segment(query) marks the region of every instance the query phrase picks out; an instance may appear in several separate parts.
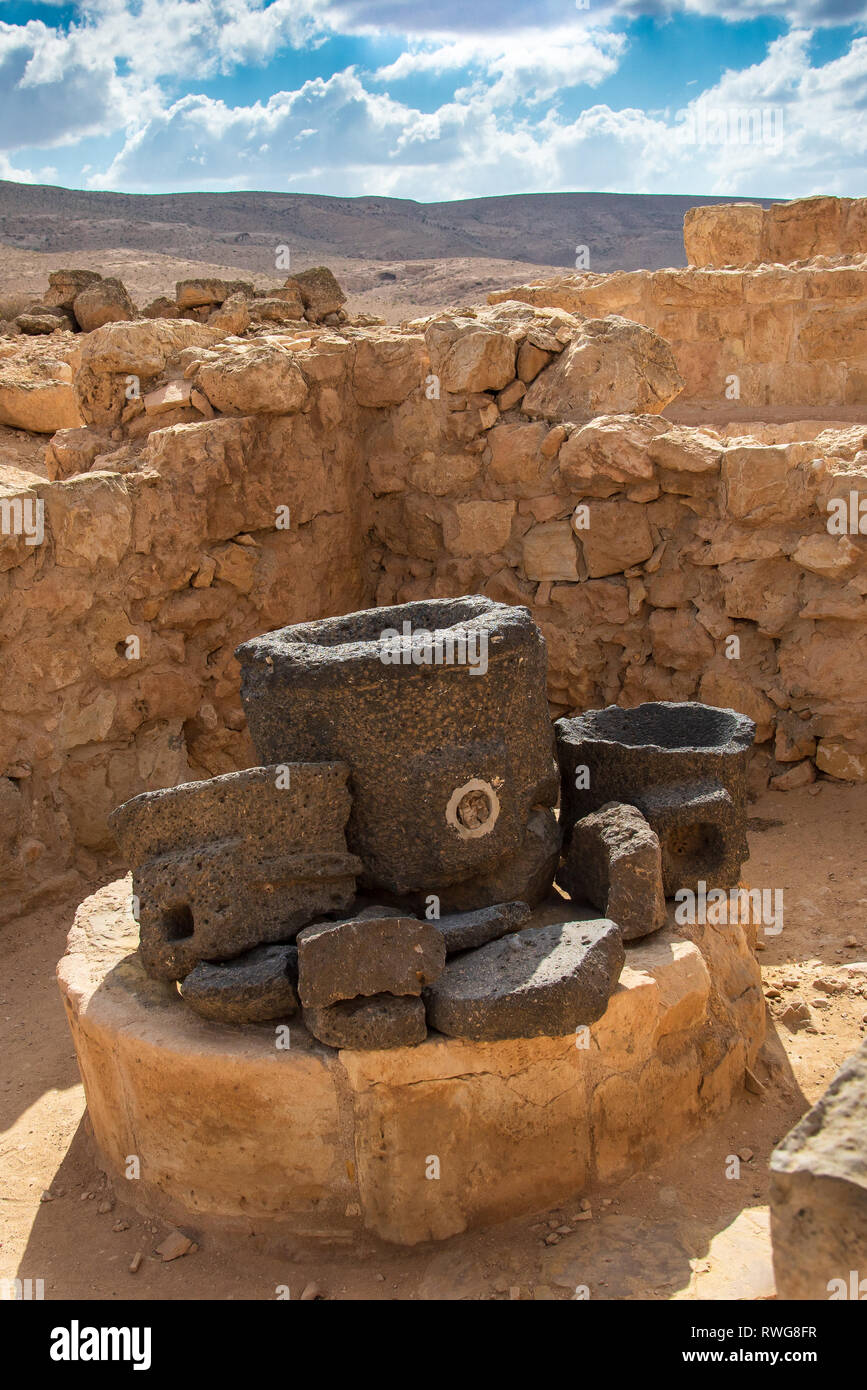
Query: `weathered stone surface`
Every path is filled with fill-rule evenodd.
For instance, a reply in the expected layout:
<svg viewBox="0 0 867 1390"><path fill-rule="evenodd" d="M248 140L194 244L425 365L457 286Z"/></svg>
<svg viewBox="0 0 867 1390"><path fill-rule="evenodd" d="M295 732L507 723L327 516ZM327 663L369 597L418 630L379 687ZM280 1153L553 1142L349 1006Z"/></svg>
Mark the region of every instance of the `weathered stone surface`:
<svg viewBox="0 0 867 1390"><path fill-rule="evenodd" d="M526 902L507 902L469 912L448 914L433 922L443 936L448 954L479 947L520 929L527 921L533 912Z"/></svg>
<svg viewBox="0 0 867 1390"><path fill-rule="evenodd" d="M444 940L434 924L407 917L388 917L317 923L304 929L297 938L299 958L299 995L305 1008L324 1008L339 1001L378 994L419 995L425 985L433 982L442 971L446 954Z"/></svg>
<svg viewBox="0 0 867 1390"><path fill-rule="evenodd" d="M327 267L319 266L298 273L285 282L287 286L297 285L304 306L305 316L312 322L319 322L330 314L338 312L346 301L346 297L332 272Z"/></svg>
<svg viewBox="0 0 867 1390"><path fill-rule="evenodd" d="M762 260L762 248L765 211L760 205L744 203L691 207L684 216L684 243L687 261L690 266L742 266Z"/></svg>
<svg viewBox="0 0 867 1390"><path fill-rule="evenodd" d="M14 321L22 333L33 336L48 335L60 330L72 331L75 326L72 319L68 315L45 311L41 311L37 308L29 312L19 314Z"/></svg>
<svg viewBox="0 0 867 1390"><path fill-rule="evenodd" d="M48 273L49 289L43 297L44 304L49 307L59 307L71 313L76 297L85 290L103 278L96 272L84 269L61 269Z"/></svg>
<svg viewBox="0 0 867 1390"><path fill-rule="evenodd" d="M248 343L227 346L216 359L204 362L197 372L194 384L206 397L214 409L228 415L269 414L287 414L297 412L305 402L308 392L307 384L292 352L274 342L253 340Z"/></svg>
<svg viewBox="0 0 867 1390"><path fill-rule="evenodd" d="M587 524L575 528L575 535L581 546L589 578L599 578L619 573L649 558L655 549L645 509L633 502L593 499L582 505L587 507Z"/></svg>
<svg viewBox="0 0 867 1390"><path fill-rule="evenodd" d="M176 302L166 296L159 296L143 307L140 312L141 317L149 319L177 319L180 315L180 310Z"/></svg>
<svg viewBox="0 0 867 1390"><path fill-rule="evenodd" d="M89 284L76 295L73 305L74 317L83 331L90 332L112 322L127 321L135 318L135 308L123 284L119 279L108 277Z"/></svg>
<svg viewBox="0 0 867 1390"><path fill-rule="evenodd" d="M864 1271L867 1259L867 1042L863 1044L842 1066L821 1098L775 1149L770 1159L771 1187L770 1192L774 1265L778 1298L800 1300L863 1299L867 1288Z"/></svg>
<svg viewBox="0 0 867 1390"><path fill-rule="evenodd" d="M146 394L143 398L144 407L147 414L158 415L189 406L191 402L192 387L190 381L176 380L168 383Z"/></svg>
<svg viewBox="0 0 867 1390"><path fill-rule="evenodd" d="M187 1004L200 1016L218 1022L245 1024L290 1017L297 1012L298 1004L293 982L297 977L297 947L290 945L278 944L259 947L224 963L200 962L184 979L180 987L180 993Z"/></svg>
<svg viewBox="0 0 867 1390"><path fill-rule="evenodd" d="M341 1001L325 1008L303 1008L303 1021L309 1032L329 1047L362 1051L416 1046L425 1041L427 1034L425 1006L420 996L384 994Z"/></svg>
<svg viewBox="0 0 867 1390"><path fill-rule="evenodd" d="M603 1015L625 960L621 931L613 922L603 920L563 923L516 932L449 961L437 983L424 992L429 1024L448 1036L479 1040L562 1035L583 1024L591 1024Z"/></svg>
<svg viewBox="0 0 867 1390"><path fill-rule="evenodd" d="M242 336L250 326L250 311L248 295L237 293L231 295L208 316L208 326L227 336L233 335Z"/></svg>
<svg viewBox="0 0 867 1390"><path fill-rule="evenodd" d="M371 407L382 407L399 404L414 390L423 384L429 364L424 338L420 335L406 335L390 337L384 335L361 339L355 344L352 369L352 386L355 397L360 405Z"/></svg>
<svg viewBox="0 0 867 1390"><path fill-rule="evenodd" d="M662 854L663 886L667 897L684 887L695 891L700 878L713 888L735 885L748 854L746 835L746 771L755 731L753 721L735 711L693 703L649 702L627 710L614 705L571 719L559 719L555 725L562 778L561 822L567 847L576 822L612 800L637 806L659 837Z"/></svg>
<svg viewBox="0 0 867 1390"><path fill-rule="evenodd" d="M242 281L229 281L213 278L194 278L177 282L175 298L179 309L182 310L213 305L218 306L234 295L241 294L245 296L253 295L253 287L251 283Z"/></svg>
<svg viewBox="0 0 867 1390"><path fill-rule="evenodd" d="M323 912L344 910L352 900L360 861L346 853L343 830L349 810L348 769L337 762L254 768L135 797L117 809L108 820L133 871L134 889L140 905L141 953L146 970L157 979L182 979L200 962L228 959L259 944L290 939L298 930Z"/></svg>
<svg viewBox="0 0 867 1390"><path fill-rule="evenodd" d="M347 840L365 863L364 885L419 897L460 888L465 898L454 906L469 909L515 898L535 902L516 882L503 892L502 879L520 856L535 808L552 806L556 796L550 723L544 689L545 643L527 612L477 596L406 604L283 629L242 645L237 654L242 666L242 696L253 741L263 756L276 760L331 756L351 763L354 800ZM533 855L530 870L538 893L539 856Z"/></svg>
<svg viewBox="0 0 867 1390"><path fill-rule="evenodd" d="M51 434L60 429L74 428L82 423L73 383L73 373L66 363L49 357L24 359L11 357L0 360L0 424L37 433Z"/></svg>
<svg viewBox="0 0 867 1390"><path fill-rule="evenodd" d="M490 390L499 391L509 384L515 376L516 344L512 338L485 325L474 325L460 334L446 355L440 372L443 388L450 392L481 392Z"/></svg>
<svg viewBox="0 0 867 1390"><path fill-rule="evenodd" d="M624 940L633 940L658 930L666 924L666 910L662 887L661 851L658 838L636 807L619 803L609 803L575 823L568 851L557 877L558 884L575 900L588 902L620 927Z"/></svg>
<svg viewBox="0 0 867 1390"><path fill-rule="evenodd" d="M531 528L523 539L522 566L528 579L539 581L577 581L580 577L578 566L578 550L571 522L567 519L543 522Z"/></svg>
<svg viewBox="0 0 867 1390"><path fill-rule="evenodd" d="M553 420L579 420L606 413L619 412L658 414L678 395L683 385L669 345L650 329L613 315L603 319L589 319L583 323L579 336L567 344L564 350L535 380L522 400L521 409L526 414Z"/></svg>
<svg viewBox="0 0 867 1390"><path fill-rule="evenodd" d="M253 318L261 322L288 325L303 329L306 325L303 314L299 314L296 307L290 302L280 297L270 297L266 298L256 298L250 301L249 308Z"/></svg>

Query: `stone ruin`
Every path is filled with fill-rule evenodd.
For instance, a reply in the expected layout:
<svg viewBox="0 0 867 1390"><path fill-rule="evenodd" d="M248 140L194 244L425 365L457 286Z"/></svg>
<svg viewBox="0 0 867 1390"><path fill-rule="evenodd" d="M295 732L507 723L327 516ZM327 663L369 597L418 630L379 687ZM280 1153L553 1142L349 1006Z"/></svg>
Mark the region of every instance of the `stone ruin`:
<svg viewBox="0 0 867 1390"><path fill-rule="evenodd" d="M666 925L665 899L702 879L724 889L735 885L748 854L745 829L746 764L756 728L745 716L692 703L613 707L557 722L558 769L546 695L544 639L526 610L469 596L372 610L272 632L241 646L242 700L261 767L139 796L114 811L110 822L132 871L143 967L155 979L174 980L188 1005L208 1020L260 1024L302 1012L306 1028L319 1041L338 1048L377 1049L419 1044L430 1026L446 1036L479 1040L561 1035L601 1018L625 962L623 941L644 937ZM556 878L570 897L604 910L604 918L528 926ZM383 902L357 900L356 889Z"/></svg>
<svg viewBox="0 0 867 1390"><path fill-rule="evenodd" d="M476 596L374 610L272 632L241 647L242 698L261 767L135 797L111 815L111 825L132 868L143 968L155 979L175 980L189 1006L211 1020L257 1023L293 1016L300 1002L308 1032L331 1047L380 1048L420 1043L429 1024L448 1036L483 1039L561 1034L601 1017L625 960L619 924L606 918L533 929L525 925L550 892L558 869L561 833L555 811L561 788L546 694L544 641L528 612ZM645 932L663 925L650 911L662 890L658 840L645 824L656 851L656 877L647 883ZM355 889L384 902L362 905Z"/></svg>
<svg viewBox="0 0 867 1390"><path fill-rule="evenodd" d="M118 838L134 876L138 921L122 879L82 903L60 973L98 1145L110 1170L144 1147L143 1204L345 1238L359 1227L400 1242L443 1237L634 1171L730 1103L753 1064L765 1029L759 970L741 927L671 929L665 904L680 884L739 882L746 796L828 780L867 781L867 501L865 200L811 199L767 209L696 209L686 223L687 268L561 277L393 327L348 315L334 281L262 291L224 281L191 281L140 313L105 281L51 283L53 323L0 325L0 425L19 450L0 484L0 580L8 654L0 667L0 921L104 874ZM444 1159L442 1182L417 1184L418 1134ZM448 634L461 662L425 659Z"/></svg>
<svg viewBox="0 0 867 1390"><path fill-rule="evenodd" d="M691 942L670 930L666 899L704 877L720 889L736 886L745 857L746 762L755 728L744 715L691 702L614 706L552 723L546 695L546 642L527 610L475 595L373 609L272 631L239 647L241 695L259 766L136 796L112 812L110 823L132 872L132 888L113 884L82 905L60 973L100 1147L107 1159L126 1142L123 1115L128 1113L142 1147L159 1154L142 1190L145 1207L238 1216L251 1203L269 1228L276 1215L320 1236L334 1230L321 1214L344 1196L341 1180L316 1168L320 1148L351 1169L374 1143L345 1212L387 1239L410 1243L527 1207L561 1158L559 1185L573 1188L591 1152L601 1173L663 1146L630 1088L649 1086L664 1099L667 1136L728 1103L762 1039L761 991L746 937L738 924ZM419 1210L417 1178L403 1171L402 1151L417 1144L419 1119L409 1094L423 1076L434 1084L427 1123L436 1149L456 1142L454 1104L480 1127L471 1146L475 1181L438 1191L434 1209ZM569 1103L559 1116L534 1099L540 1086L607 1096L592 1122ZM493 1205L489 1173L510 1131L522 1180ZM279 1140L261 1100L276 1085L293 1122ZM358 1096L338 1135L330 1130L331 1092L346 1090ZM480 1080L502 1074L494 1093L452 1094L477 1069ZM189 1137L195 1133L233 1135L232 1155ZM515 1118L515 1093L531 1097L532 1121ZM169 1127L180 1103L187 1109L180 1139ZM381 1145L397 1116L406 1133ZM529 1161L542 1142L551 1149L543 1165ZM285 1033L291 1040L283 1061L273 1043ZM278 1191L269 1188L275 1164L283 1174ZM377 1093L372 1107L361 1099L369 1083ZM227 1173L240 1185L226 1200Z"/></svg>

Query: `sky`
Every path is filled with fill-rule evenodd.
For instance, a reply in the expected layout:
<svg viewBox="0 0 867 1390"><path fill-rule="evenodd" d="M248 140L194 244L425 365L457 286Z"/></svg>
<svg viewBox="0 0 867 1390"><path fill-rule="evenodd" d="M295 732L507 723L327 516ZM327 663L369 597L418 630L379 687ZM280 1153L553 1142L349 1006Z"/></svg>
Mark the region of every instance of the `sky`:
<svg viewBox="0 0 867 1390"><path fill-rule="evenodd" d="M0 178L122 192L259 190L403 197L425 202L532 192L590 191L780 197L867 194L867 0L520 0L196 0L0 0Z"/></svg>

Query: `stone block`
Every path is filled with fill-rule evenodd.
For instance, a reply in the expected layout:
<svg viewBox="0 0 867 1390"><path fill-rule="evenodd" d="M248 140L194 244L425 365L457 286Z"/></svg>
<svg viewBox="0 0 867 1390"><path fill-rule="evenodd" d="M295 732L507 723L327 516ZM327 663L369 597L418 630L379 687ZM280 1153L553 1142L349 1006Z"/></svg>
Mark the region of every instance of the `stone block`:
<svg viewBox="0 0 867 1390"><path fill-rule="evenodd" d="M439 980L424 993L429 1024L447 1036L478 1040L544 1036L558 1037L602 1017L625 960L621 931L615 923L603 920L560 923L519 931L448 961Z"/></svg>
<svg viewBox="0 0 867 1390"><path fill-rule="evenodd" d="M666 910L662 887L661 851L658 837L636 807L617 803L610 803L576 823L565 859L557 876L558 884L575 900L588 902L620 927L624 940L633 940L658 930L666 924Z"/></svg>
<svg viewBox="0 0 867 1390"><path fill-rule="evenodd" d="M434 924L412 918L388 917L315 923L298 934L299 997L305 1009L323 1009L340 1001L381 994L420 995L425 985L433 983L442 971L446 956L445 940Z"/></svg>
<svg viewBox="0 0 867 1390"><path fill-rule="evenodd" d="M179 992L188 1005L203 1018L231 1024L245 1024L290 1017L297 1012L298 1004L293 982L297 977L297 948L291 945L280 944L259 947L223 963L201 962L184 978Z"/></svg>
<svg viewBox="0 0 867 1390"><path fill-rule="evenodd" d="M346 851L344 831L350 807L346 766L338 762L261 767L137 796L114 811L108 820L133 873L135 895L138 899L142 959L149 974L162 979L183 979L201 961L222 961L260 944L289 940L314 917L350 906L360 862Z"/></svg>
<svg viewBox="0 0 867 1390"><path fill-rule="evenodd" d="M446 914L433 923L443 935L448 954L481 946L521 929L532 914L530 906L523 902L509 902L469 912Z"/></svg>
<svg viewBox="0 0 867 1390"><path fill-rule="evenodd" d="M421 996L378 994L373 996L340 1001L328 1007L303 1008L303 1020L308 1030L316 1039L329 1047L364 1051L416 1046L425 1041L427 1034L425 1007Z"/></svg>

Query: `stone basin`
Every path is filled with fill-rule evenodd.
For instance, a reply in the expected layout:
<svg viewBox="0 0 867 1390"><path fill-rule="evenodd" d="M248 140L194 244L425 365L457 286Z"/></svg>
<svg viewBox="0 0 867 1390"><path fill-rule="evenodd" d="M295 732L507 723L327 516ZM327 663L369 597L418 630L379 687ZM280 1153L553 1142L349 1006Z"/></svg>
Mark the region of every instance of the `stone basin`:
<svg viewBox="0 0 867 1390"><path fill-rule="evenodd" d="M213 1236L253 1238L265 1247L288 1248L300 1236L338 1242L377 1238L405 1245L444 1238L574 1198L594 1182L614 1181L650 1164L732 1102L764 1036L764 1009L758 968L740 925L690 928L694 941L672 926L627 947L627 963L601 1020L568 1036L467 1043L431 1033L421 1045L366 1053L331 1049L313 1040L300 1021L239 1027L204 1021L184 1005L173 982L148 978L140 962L129 878L105 885L79 907L57 974L79 1061L99 1160L125 1198L141 1211ZM576 918L574 903L538 909L530 925ZM139 1159L139 1178L125 1178L132 1155Z"/></svg>

